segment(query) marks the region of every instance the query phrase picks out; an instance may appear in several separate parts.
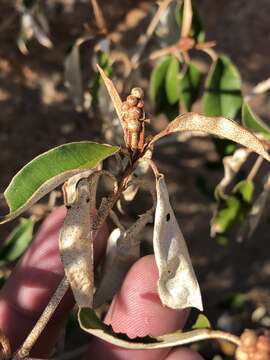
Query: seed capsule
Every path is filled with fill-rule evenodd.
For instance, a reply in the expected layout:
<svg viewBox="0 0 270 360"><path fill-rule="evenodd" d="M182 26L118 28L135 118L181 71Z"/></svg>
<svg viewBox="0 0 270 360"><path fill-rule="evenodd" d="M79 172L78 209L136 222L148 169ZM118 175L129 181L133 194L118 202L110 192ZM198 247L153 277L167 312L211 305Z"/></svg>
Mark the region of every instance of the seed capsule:
<svg viewBox="0 0 270 360"><path fill-rule="evenodd" d="M133 107L136 106L137 106L138 102L138 98L136 96L130 95L126 98L128 99L126 100L129 105Z"/></svg>
<svg viewBox="0 0 270 360"><path fill-rule="evenodd" d="M122 103L121 110L124 112L130 109L130 106L128 102L126 101Z"/></svg>
<svg viewBox="0 0 270 360"><path fill-rule="evenodd" d="M138 108L143 108L144 106L144 101L140 99L137 105Z"/></svg>
<svg viewBox="0 0 270 360"><path fill-rule="evenodd" d="M133 88L131 91L131 95L135 96L136 98L141 99L144 97L144 92L141 88L137 87Z"/></svg>
<svg viewBox="0 0 270 360"><path fill-rule="evenodd" d="M141 109L140 109L136 107L133 107L128 110L128 114L127 115L128 119L135 120L139 120L141 118L142 114L142 113Z"/></svg>

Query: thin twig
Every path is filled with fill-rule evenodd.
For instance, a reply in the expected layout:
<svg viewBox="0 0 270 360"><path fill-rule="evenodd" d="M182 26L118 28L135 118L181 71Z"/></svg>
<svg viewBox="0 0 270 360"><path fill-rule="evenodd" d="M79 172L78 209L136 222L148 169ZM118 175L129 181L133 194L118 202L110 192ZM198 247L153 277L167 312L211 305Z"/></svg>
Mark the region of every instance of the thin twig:
<svg viewBox="0 0 270 360"><path fill-rule="evenodd" d="M61 281L56 290L39 319L15 355L13 359L22 359L29 356L29 354L32 348L41 334L48 322L51 318L63 297L67 291L69 287L69 282L65 276Z"/></svg>
<svg viewBox="0 0 270 360"><path fill-rule="evenodd" d="M6 335L5 335L1 329L0 330L0 343L1 347L0 352L0 358L1 360L5 360L10 359L11 355L11 350L9 340Z"/></svg>
<svg viewBox="0 0 270 360"><path fill-rule="evenodd" d="M97 0L91 0L91 2L95 17L97 26L102 33L107 33L107 28L105 20L101 9L99 5Z"/></svg>
<svg viewBox="0 0 270 360"><path fill-rule="evenodd" d="M248 175L247 178L248 181L253 181L253 180L260 168L262 164L264 159L263 158L262 156L258 156L252 168L251 169L251 170Z"/></svg>
<svg viewBox="0 0 270 360"><path fill-rule="evenodd" d="M153 34L164 12L173 0L165 0L160 3L159 2L159 7L148 27L145 33L139 40L140 43L141 41L141 45L136 54L134 54L131 60L132 66L133 68L137 68L139 64L140 59L143 53Z"/></svg>
<svg viewBox="0 0 270 360"><path fill-rule="evenodd" d="M191 0L184 0L183 19L182 23L181 36L183 38L185 38L189 36L190 30L191 29L193 13Z"/></svg>

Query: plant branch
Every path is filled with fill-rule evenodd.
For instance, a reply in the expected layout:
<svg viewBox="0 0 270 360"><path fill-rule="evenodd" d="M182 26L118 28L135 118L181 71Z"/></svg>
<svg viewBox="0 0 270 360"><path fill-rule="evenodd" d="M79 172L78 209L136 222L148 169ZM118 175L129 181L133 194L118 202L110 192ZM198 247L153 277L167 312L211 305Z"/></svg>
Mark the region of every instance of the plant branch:
<svg viewBox="0 0 270 360"><path fill-rule="evenodd" d="M181 37L183 38L187 38L189 35L192 23L192 21L193 13L191 0L184 0L183 19L181 33Z"/></svg>
<svg viewBox="0 0 270 360"><path fill-rule="evenodd" d="M94 14L96 21L97 26L101 33L107 33L107 28L105 20L101 9L99 5L97 0L91 0L91 2Z"/></svg>
<svg viewBox="0 0 270 360"><path fill-rule="evenodd" d="M263 158L262 156L258 156L252 168L251 169L251 170L248 175L247 178L248 181L253 181L253 180L260 168L262 164L264 159Z"/></svg>
<svg viewBox="0 0 270 360"><path fill-rule="evenodd" d="M48 322L51 318L63 297L67 291L69 287L69 283L66 277L64 276L46 307L42 314L29 334L13 358L14 359L21 359L29 356L29 354L32 348L41 334Z"/></svg>
<svg viewBox="0 0 270 360"><path fill-rule="evenodd" d="M137 68L139 64L140 60L141 57L154 32L164 12L173 0L165 0L159 3L159 7L157 11L149 25L145 33L139 40L141 44L141 45L136 54L134 54L131 60L131 63L133 68Z"/></svg>

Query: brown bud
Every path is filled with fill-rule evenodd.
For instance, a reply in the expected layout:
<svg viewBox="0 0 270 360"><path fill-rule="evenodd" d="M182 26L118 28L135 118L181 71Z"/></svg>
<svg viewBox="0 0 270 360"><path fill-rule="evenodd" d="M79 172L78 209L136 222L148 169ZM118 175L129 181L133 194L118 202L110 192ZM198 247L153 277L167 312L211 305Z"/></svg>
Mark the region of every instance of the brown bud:
<svg viewBox="0 0 270 360"><path fill-rule="evenodd" d="M144 106L144 101L140 99L137 105L138 108L143 108Z"/></svg>
<svg viewBox="0 0 270 360"><path fill-rule="evenodd" d="M144 97L144 92L140 87L136 87L131 90L131 95L135 96L136 98L141 99Z"/></svg>
<svg viewBox="0 0 270 360"><path fill-rule="evenodd" d="M140 109L136 107L133 107L128 110L128 118L130 119L139 120L141 118L142 114L142 113L141 109Z"/></svg>
<svg viewBox="0 0 270 360"><path fill-rule="evenodd" d="M258 351L269 352L270 354L270 340L269 336L262 335L260 336L259 337L257 343L257 347Z"/></svg>
<svg viewBox="0 0 270 360"><path fill-rule="evenodd" d="M257 341L257 336L255 332L255 331L247 329L243 332L243 333L240 338L241 342L241 346L244 348L248 348L253 347L256 345Z"/></svg>
<svg viewBox="0 0 270 360"><path fill-rule="evenodd" d="M130 106L128 102L126 101L122 103L121 110L124 112L130 109Z"/></svg>
<svg viewBox="0 0 270 360"><path fill-rule="evenodd" d="M131 107L133 107L137 105L138 103L138 98L132 95L130 95L126 98L128 99L126 100Z"/></svg>

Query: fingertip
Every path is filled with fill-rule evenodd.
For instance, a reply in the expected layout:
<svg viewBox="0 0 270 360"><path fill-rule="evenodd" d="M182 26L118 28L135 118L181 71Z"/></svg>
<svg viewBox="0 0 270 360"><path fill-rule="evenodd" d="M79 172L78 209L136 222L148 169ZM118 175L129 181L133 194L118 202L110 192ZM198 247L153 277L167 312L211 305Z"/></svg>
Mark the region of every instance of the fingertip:
<svg viewBox="0 0 270 360"><path fill-rule="evenodd" d="M156 265L154 255L149 255L138 260L129 271L124 281L120 290L114 299L106 317L105 322L110 323L116 332L125 332L129 337L144 336L149 335L156 336L164 334L174 329L181 328L184 324L188 315L188 310L177 311L169 308L161 304L157 289L158 271Z"/></svg>

